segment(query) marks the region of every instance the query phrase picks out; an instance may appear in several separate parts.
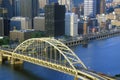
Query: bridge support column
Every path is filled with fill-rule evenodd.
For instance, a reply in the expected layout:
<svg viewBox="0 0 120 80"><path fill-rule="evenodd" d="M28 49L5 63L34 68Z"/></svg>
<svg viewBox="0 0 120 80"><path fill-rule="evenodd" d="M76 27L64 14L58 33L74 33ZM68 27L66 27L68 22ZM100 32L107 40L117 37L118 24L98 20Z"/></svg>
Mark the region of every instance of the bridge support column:
<svg viewBox="0 0 120 80"><path fill-rule="evenodd" d="M15 63L15 62L14 58L11 58L10 63L12 65L16 64Z"/></svg>
<svg viewBox="0 0 120 80"><path fill-rule="evenodd" d="M12 65L22 65L23 63L23 61L22 60L18 60L13 58L11 58L10 63Z"/></svg>
<svg viewBox="0 0 120 80"><path fill-rule="evenodd" d="M7 60L8 60L9 63L11 60L11 58L9 56Z"/></svg>
<svg viewBox="0 0 120 80"><path fill-rule="evenodd" d="M23 63L23 61L21 60L17 60L19 61L15 61L15 65L22 65Z"/></svg>
<svg viewBox="0 0 120 80"><path fill-rule="evenodd" d="M76 78L75 76L74 80L78 80L77 76Z"/></svg>
<svg viewBox="0 0 120 80"><path fill-rule="evenodd" d="M0 54L0 63L1 65L3 61L3 57L1 53Z"/></svg>

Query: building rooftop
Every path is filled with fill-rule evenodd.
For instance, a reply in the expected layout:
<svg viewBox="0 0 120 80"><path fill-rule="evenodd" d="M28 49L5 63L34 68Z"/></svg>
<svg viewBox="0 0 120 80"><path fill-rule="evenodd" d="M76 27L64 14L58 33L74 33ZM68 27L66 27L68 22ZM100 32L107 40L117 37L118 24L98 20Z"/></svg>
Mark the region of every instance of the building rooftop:
<svg viewBox="0 0 120 80"><path fill-rule="evenodd" d="M31 32L36 30L32 29L28 29L26 30L14 30L9 32Z"/></svg>
<svg viewBox="0 0 120 80"><path fill-rule="evenodd" d="M3 17L0 17L0 19L3 19Z"/></svg>
<svg viewBox="0 0 120 80"><path fill-rule="evenodd" d="M11 20L23 20L28 19L28 17L24 17L18 16L20 17L12 17Z"/></svg>
<svg viewBox="0 0 120 80"><path fill-rule="evenodd" d="M37 16L35 17L33 18L35 19L45 19L45 17Z"/></svg>

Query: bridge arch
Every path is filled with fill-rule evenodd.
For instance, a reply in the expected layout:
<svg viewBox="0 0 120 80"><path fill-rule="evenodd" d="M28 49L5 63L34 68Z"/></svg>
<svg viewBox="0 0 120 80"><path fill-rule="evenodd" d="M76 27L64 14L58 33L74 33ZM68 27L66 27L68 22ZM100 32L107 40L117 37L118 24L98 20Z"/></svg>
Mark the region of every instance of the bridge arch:
<svg viewBox="0 0 120 80"><path fill-rule="evenodd" d="M29 56L36 58L43 59L48 61L49 59L49 61L59 64L60 62L62 66L63 65L63 61L64 59L64 63L68 64L71 68L77 71L76 66L78 64L80 64L82 68L83 68L87 69L83 62L79 59L73 51L64 44L61 42L53 38L33 38L29 39L25 41L19 45L18 44L17 48L12 52L24 55ZM55 61L57 60L55 58L61 59L59 61Z"/></svg>

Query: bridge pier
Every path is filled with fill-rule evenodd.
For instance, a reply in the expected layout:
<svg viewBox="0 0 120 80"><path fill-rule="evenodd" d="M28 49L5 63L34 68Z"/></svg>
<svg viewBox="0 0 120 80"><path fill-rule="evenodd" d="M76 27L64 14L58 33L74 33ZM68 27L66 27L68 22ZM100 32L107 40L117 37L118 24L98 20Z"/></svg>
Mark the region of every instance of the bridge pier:
<svg viewBox="0 0 120 80"><path fill-rule="evenodd" d="M24 61L13 58L10 59L8 58L10 60L10 64L13 65L22 65L24 63L22 62Z"/></svg>
<svg viewBox="0 0 120 80"><path fill-rule="evenodd" d="M0 54L0 63L1 65L3 61L3 57L1 53Z"/></svg>
<svg viewBox="0 0 120 80"><path fill-rule="evenodd" d="M8 57L7 59L10 63L11 58L12 57Z"/></svg>
<svg viewBox="0 0 120 80"><path fill-rule="evenodd" d="M14 58L11 58L10 63L12 65L16 64L15 63L15 62Z"/></svg>
<svg viewBox="0 0 120 80"><path fill-rule="evenodd" d="M78 80L78 77L75 77L74 80Z"/></svg>

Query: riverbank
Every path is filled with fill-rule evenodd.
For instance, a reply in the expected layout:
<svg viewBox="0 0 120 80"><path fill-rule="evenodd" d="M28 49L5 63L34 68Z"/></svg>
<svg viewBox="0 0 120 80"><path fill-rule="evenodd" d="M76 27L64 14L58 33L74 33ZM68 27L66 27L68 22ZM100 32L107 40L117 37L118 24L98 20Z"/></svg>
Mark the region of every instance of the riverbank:
<svg viewBox="0 0 120 80"><path fill-rule="evenodd" d="M116 80L120 80L120 74L118 74L114 76Z"/></svg>
<svg viewBox="0 0 120 80"><path fill-rule="evenodd" d="M85 35L81 38L78 37L64 41L62 41L63 43L70 47L75 46L80 44L84 44L83 45L88 43L89 41L98 40L104 39L117 36L120 35L120 30L116 30L118 31L105 32L105 33L91 34Z"/></svg>

